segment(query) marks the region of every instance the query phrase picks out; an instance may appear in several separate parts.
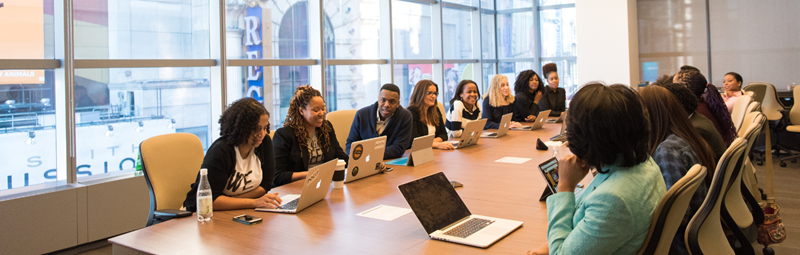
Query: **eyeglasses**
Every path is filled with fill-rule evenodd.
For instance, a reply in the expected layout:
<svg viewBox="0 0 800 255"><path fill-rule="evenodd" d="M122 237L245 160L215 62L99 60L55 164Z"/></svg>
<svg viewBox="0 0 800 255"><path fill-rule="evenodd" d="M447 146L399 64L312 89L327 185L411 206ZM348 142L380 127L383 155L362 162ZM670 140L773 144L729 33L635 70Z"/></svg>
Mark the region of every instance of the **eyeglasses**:
<svg viewBox="0 0 800 255"><path fill-rule="evenodd" d="M438 94L440 93L436 92L427 91L426 94L427 96L434 95L434 96L438 96Z"/></svg>

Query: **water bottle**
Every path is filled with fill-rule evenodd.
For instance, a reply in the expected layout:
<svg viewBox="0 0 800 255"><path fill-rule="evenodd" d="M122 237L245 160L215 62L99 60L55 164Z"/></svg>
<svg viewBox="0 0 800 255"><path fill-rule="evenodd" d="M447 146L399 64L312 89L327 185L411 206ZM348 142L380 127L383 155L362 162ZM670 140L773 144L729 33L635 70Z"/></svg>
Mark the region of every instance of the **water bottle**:
<svg viewBox="0 0 800 255"><path fill-rule="evenodd" d="M207 169L204 168L200 170L200 181L198 185L197 192L197 213L199 222L205 222L210 221L213 215L213 202L211 189L208 180L207 173Z"/></svg>

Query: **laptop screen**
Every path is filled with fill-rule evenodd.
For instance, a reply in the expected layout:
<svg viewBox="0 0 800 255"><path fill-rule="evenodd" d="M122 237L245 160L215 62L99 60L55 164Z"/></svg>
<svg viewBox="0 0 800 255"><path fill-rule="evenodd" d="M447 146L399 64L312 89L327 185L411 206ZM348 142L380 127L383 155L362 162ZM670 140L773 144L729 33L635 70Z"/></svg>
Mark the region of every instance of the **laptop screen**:
<svg viewBox="0 0 800 255"><path fill-rule="evenodd" d="M468 209L449 182L443 173L440 172L399 186L400 191L428 234L445 227L461 219L471 215Z"/></svg>

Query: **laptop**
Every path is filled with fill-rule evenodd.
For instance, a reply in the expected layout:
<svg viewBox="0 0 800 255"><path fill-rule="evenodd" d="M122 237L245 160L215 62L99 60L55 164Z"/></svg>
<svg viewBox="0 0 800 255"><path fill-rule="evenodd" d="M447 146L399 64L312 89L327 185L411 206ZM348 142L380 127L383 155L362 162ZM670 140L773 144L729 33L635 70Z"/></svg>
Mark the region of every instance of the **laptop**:
<svg viewBox="0 0 800 255"><path fill-rule="evenodd" d="M484 248L488 247L523 225L524 222L477 215L472 215L442 171L434 174L397 186L430 238Z"/></svg>
<svg viewBox="0 0 800 255"><path fill-rule="evenodd" d="M547 185L539 201L545 201L547 197L553 194L557 193L557 186L559 181L558 168L558 162L557 158L553 157L538 165L541 172ZM584 191L582 184L578 184L580 185L574 190L574 194L576 198L580 196Z"/></svg>
<svg viewBox="0 0 800 255"><path fill-rule="evenodd" d="M303 185L303 189L301 195L292 194L283 196L281 197L282 203L280 207L275 209L267 208L256 208L255 211L290 213L297 213L310 206L322 200L327 196L333 175L338 159L334 159L312 168L308 170L308 173Z"/></svg>
<svg viewBox="0 0 800 255"><path fill-rule="evenodd" d="M545 111L540 111L536 118L531 126L524 126L517 128L512 128L512 130L524 130L522 131L535 130L539 129L543 126L544 122L547 118L548 117L551 110L547 110Z"/></svg>
<svg viewBox="0 0 800 255"><path fill-rule="evenodd" d="M487 120L488 119L482 119L474 121L468 122L465 127L460 138L453 138L459 140L453 141L453 145L456 149L460 149L468 147L477 144L477 143L483 132L483 129Z"/></svg>
<svg viewBox="0 0 800 255"><path fill-rule="evenodd" d="M509 129L510 124L513 113L506 113L501 119L500 126L497 132L483 132L480 137L483 138L498 138L503 136L506 135Z"/></svg>
<svg viewBox="0 0 800 255"><path fill-rule="evenodd" d="M429 135L414 138L410 152L409 157L404 157L389 161L384 164L391 165L395 165L416 166L424 164L433 161L434 157L433 158L432 144L435 138L435 134L427 134Z"/></svg>
<svg viewBox="0 0 800 255"><path fill-rule="evenodd" d="M551 141L562 141L560 142L566 141L567 137L566 124L566 122L561 122L562 125L561 128L560 134L557 135L550 138ZM566 114L567 116L567 111L562 114L562 118L565 118Z"/></svg>
<svg viewBox="0 0 800 255"><path fill-rule="evenodd" d="M562 123L566 117L567 111L565 111L558 117L560 118L554 119L549 119L544 122L548 123Z"/></svg>
<svg viewBox="0 0 800 255"><path fill-rule="evenodd" d="M348 164L348 171L345 177L344 183L350 182L376 174L380 172L380 163L383 159L385 150L387 137L385 136L379 136L379 137L358 141L351 144L350 158Z"/></svg>

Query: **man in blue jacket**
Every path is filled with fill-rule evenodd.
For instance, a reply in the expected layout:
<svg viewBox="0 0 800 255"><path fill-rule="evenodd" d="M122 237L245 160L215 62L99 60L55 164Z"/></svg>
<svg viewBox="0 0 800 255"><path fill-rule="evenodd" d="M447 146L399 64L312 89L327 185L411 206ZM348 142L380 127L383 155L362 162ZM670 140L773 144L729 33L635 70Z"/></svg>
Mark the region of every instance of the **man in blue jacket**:
<svg viewBox="0 0 800 255"><path fill-rule="evenodd" d="M386 84L381 87L377 103L358 110L353 121L347 141L345 151L349 154L352 142L373 138L384 135L387 136L384 159L400 158L406 150L411 147L412 141L412 117L411 113L400 105L400 91L399 87L393 84Z"/></svg>

